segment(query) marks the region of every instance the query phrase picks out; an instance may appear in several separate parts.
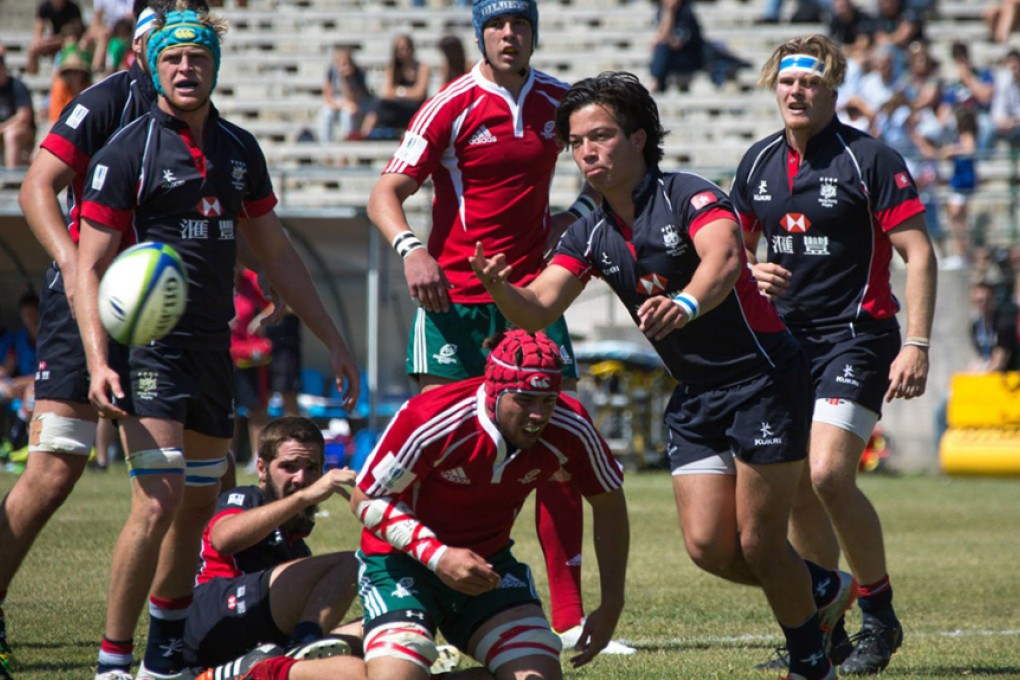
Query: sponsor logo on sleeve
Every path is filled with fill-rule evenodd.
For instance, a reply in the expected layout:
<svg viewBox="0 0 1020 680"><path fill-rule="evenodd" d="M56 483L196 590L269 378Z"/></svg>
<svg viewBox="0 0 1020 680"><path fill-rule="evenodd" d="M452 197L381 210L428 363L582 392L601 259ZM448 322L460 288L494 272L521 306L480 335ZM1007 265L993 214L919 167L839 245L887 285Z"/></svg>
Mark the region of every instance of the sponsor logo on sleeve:
<svg viewBox="0 0 1020 680"><path fill-rule="evenodd" d="M71 128L77 130L84 119L89 114L90 110L86 107L80 104L76 104L70 115L67 117L66 124Z"/></svg>
<svg viewBox="0 0 1020 680"><path fill-rule="evenodd" d="M420 160L428 144L426 139L412 132L406 132L400 146L394 154L394 158L412 165L416 165Z"/></svg>
<svg viewBox="0 0 1020 680"><path fill-rule="evenodd" d="M904 189L913 185L908 172L900 172L895 175L895 180L896 184L899 189Z"/></svg>
<svg viewBox="0 0 1020 680"><path fill-rule="evenodd" d="M716 195L709 191L705 191L694 196L690 202L695 208L699 210L717 201Z"/></svg>
<svg viewBox="0 0 1020 680"><path fill-rule="evenodd" d="M94 190L99 191L103 188L108 171L108 166L99 163L94 169L91 186Z"/></svg>

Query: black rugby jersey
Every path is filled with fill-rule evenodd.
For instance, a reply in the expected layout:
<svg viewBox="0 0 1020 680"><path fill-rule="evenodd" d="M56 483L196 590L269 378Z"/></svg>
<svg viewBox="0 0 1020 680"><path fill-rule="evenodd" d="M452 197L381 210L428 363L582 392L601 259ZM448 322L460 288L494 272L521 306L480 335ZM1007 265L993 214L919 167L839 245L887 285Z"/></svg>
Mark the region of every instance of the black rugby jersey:
<svg viewBox="0 0 1020 680"><path fill-rule="evenodd" d="M272 210L276 202L263 154L252 134L220 118L213 107L206 125L203 149L196 147L187 124L155 107L117 132L90 162L81 215L92 222L121 232L121 249L142 241L164 242L175 248L184 262L188 277L188 301L185 313L173 331L157 343L187 348L222 350L229 349L229 320L234 316L233 289L236 249L235 232L239 219L260 217Z"/></svg>
<svg viewBox="0 0 1020 680"><path fill-rule="evenodd" d="M118 129L147 112L156 100L157 96L150 76L135 62L129 70L115 73L77 95L63 110L43 141L41 146L74 170L75 177L67 191L67 203L70 235L74 241L78 240L80 203L88 164L92 157Z"/></svg>
<svg viewBox="0 0 1020 680"><path fill-rule="evenodd" d="M775 301L785 323L795 334L894 329L899 305L890 288L891 244L887 233L910 217L924 212L913 180L902 157L888 145L835 119L810 141L803 159L786 143L783 131L755 143L740 162L731 193L745 232L761 231L767 242L767 259L793 272L788 291Z"/></svg>
<svg viewBox="0 0 1020 680"><path fill-rule="evenodd" d="M311 552L304 540L305 534L300 535L288 533L280 526L258 543L233 555L220 554L211 544L209 536L214 525L222 518L266 505L271 502L258 486L243 486L234 488L220 495L215 514L203 530L201 552L202 561L197 574L196 583L201 584L218 577L234 578L244 573L251 573L268 569L292 560L310 556Z"/></svg>
<svg viewBox="0 0 1020 680"><path fill-rule="evenodd" d="M572 224L561 240L553 263L564 267L584 283L592 273L607 282L638 323L636 313L644 301L654 295L676 296L685 288L700 262L692 240L699 227L719 219L737 220L729 200L721 188L701 177L690 173L663 173L656 168L648 172L634 191L635 224L627 226L606 203L590 215ZM773 306L759 294L747 268L743 267L734 290L715 308L660 341L649 340L675 378L689 385L715 387L741 382L786 361L798 351L796 343L783 326Z"/></svg>

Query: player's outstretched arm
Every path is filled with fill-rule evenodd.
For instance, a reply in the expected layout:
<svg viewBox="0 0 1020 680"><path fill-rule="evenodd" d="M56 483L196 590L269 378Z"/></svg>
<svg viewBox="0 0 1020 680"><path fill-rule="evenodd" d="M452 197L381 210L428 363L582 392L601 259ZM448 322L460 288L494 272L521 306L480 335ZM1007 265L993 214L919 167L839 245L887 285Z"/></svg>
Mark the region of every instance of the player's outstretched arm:
<svg viewBox="0 0 1020 680"><path fill-rule="evenodd" d="M360 389L360 372L342 335L329 316L316 290L306 267L284 230L275 212L271 211L263 215L241 221L240 228L273 287L301 320L324 344L329 351L331 365L336 378L338 391L344 395L344 409L352 411L357 402Z"/></svg>
<svg viewBox="0 0 1020 680"><path fill-rule="evenodd" d="M547 327L559 318L583 290L584 284L565 268L555 264L550 265L525 287L518 287L508 281L513 268L506 264L505 256L501 253L490 258L485 256L482 243L478 241L474 255L468 259L474 272L503 314L515 325L528 331L537 331Z"/></svg>
<svg viewBox="0 0 1020 680"><path fill-rule="evenodd" d="M330 469L311 485L270 503L238 513L225 516L218 520L212 528L209 537L214 549L223 554L235 554L256 544L294 516L304 511L310 506L321 503L335 495L348 499L350 495L345 487L353 487L355 474L351 469Z"/></svg>
<svg viewBox="0 0 1020 680"><path fill-rule="evenodd" d="M400 173L387 173L380 177L369 198L367 209L370 220L386 241L401 255L409 294L424 310L432 312L446 312L450 303L447 291L451 287L441 267L411 230L402 205L420 187L414 179Z"/></svg>
<svg viewBox="0 0 1020 680"><path fill-rule="evenodd" d="M75 314L85 352L90 378L89 399L101 416L114 418L127 416L123 410L113 405L110 399L111 394L119 398L125 397L118 374L108 365L107 347L109 338L100 321L98 306L98 293L101 277L115 257L121 237L119 232L96 225L86 219L82 219L78 249L75 303Z"/></svg>
<svg viewBox="0 0 1020 680"><path fill-rule="evenodd" d="M572 664L576 668L590 662L610 641L617 624L625 602L625 580L629 548L629 522L624 494L622 488L587 498L593 511L594 541L600 576L600 605L586 617L582 632L575 647L580 653L570 659Z"/></svg>
<svg viewBox="0 0 1020 680"><path fill-rule="evenodd" d="M918 398L925 392L929 366L928 353L935 305L937 281L937 266L933 247L922 214L917 214L909 218L889 232L890 242L907 264L905 295L907 321L903 347L891 365L889 374L890 386L885 398L887 402L895 398Z"/></svg>

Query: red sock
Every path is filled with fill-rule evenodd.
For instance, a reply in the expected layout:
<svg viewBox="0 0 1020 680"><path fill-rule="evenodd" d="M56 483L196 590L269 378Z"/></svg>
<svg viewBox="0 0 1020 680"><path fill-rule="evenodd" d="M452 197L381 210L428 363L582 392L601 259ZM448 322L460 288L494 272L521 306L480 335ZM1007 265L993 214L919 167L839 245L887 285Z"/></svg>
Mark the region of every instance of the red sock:
<svg viewBox="0 0 1020 680"><path fill-rule="evenodd" d="M572 482L548 481L538 487L536 493L536 529L545 560L549 583L552 624L554 630L562 632L580 624L584 614L581 587L581 554L583 538L583 512L580 493Z"/></svg>
<svg viewBox="0 0 1020 680"><path fill-rule="evenodd" d="M299 660L284 656L280 656L264 660L258 663L250 669L249 674L245 677L253 680L287 680L289 675L290 670Z"/></svg>

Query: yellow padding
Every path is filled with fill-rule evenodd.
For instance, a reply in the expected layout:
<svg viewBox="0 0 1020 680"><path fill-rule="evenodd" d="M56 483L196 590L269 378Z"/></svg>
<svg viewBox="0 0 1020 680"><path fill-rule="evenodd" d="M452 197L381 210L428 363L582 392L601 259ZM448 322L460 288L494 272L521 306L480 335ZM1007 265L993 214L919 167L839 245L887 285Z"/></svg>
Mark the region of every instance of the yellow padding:
<svg viewBox="0 0 1020 680"><path fill-rule="evenodd" d="M980 429L951 429L946 432L941 441L940 450L941 467L946 474L961 475L1020 476L1020 428L984 428Z"/></svg>
<svg viewBox="0 0 1020 680"><path fill-rule="evenodd" d="M984 374L970 374L958 373L953 376L947 414L949 427L954 428L1001 428L1020 427L1020 372L997 372Z"/></svg>

